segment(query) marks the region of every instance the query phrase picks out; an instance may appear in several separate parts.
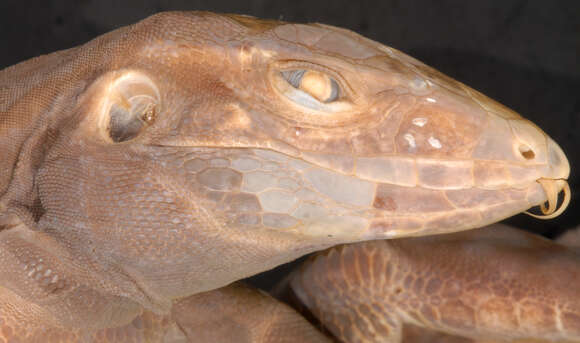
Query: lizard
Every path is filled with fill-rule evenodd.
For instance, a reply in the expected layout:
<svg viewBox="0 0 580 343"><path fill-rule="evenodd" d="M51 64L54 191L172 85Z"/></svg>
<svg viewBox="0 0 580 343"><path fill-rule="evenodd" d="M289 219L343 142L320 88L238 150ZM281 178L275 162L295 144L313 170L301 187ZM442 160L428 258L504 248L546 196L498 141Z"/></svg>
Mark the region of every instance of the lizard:
<svg viewBox="0 0 580 343"><path fill-rule="evenodd" d="M569 164L562 150L542 130L513 111L399 51L340 28L319 24L297 24L202 12L166 12L106 34L78 47L37 57L0 71L0 170L0 279L4 337L16 337L10 333L31 331L25 325L67 328L89 333L129 324L144 313L165 317L179 300L218 288L307 254L338 244L388 238L439 234L482 227L539 204L546 218L561 214L569 198ZM557 209L558 192L564 191L564 204Z"/></svg>
<svg viewBox="0 0 580 343"><path fill-rule="evenodd" d="M335 247L312 256L280 285L277 293L287 292L282 298L294 297L294 307L307 308L323 327L329 329L333 336L327 337L286 305L261 292L239 283L188 297L175 303L169 316L162 316L146 311L124 326L99 330L85 337L97 342L132 342L153 341L176 342L241 342L274 343L291 342L324 343L337 339L342 342L465 343L518 342L575 342L580 340L580 305L575 286L579 277L578 230L569 232L556 243L508 226L496 224L488 228L446 235L390 240L374 241ZM52 329L20 333L31 342L74 341L82 337L79 330ZM429 254L421 253L428 248Z"/></svg>
<svg viewBox="0 0 580 343"><path fill-rule="evenodd" d="M312 257L290 276L286 284L293 296L342 342L580 342L580 297L576 286L580 280L580 251L572 232L557 242L501 224L496 224L484 229L460 232L455 234L372 241L351 245L337 246Z"/></svg>

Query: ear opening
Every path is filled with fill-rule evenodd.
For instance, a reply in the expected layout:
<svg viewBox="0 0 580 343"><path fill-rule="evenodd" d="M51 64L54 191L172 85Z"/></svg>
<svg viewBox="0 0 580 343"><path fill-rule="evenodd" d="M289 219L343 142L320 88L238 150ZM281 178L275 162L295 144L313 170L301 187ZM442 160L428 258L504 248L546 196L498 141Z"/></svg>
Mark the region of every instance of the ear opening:
<svg viewBox="0 0 580 343"><path fill-rule="evenodd" d="M148 77L141 73L132 71L127 71L111 80L104 95L101 109L101 116L99 122L99 128L103 136L109 141L116 143L120 143L134 139L144 132L146 128L154 123L159 112L160 98L158 89L153 81Z"/></svg>

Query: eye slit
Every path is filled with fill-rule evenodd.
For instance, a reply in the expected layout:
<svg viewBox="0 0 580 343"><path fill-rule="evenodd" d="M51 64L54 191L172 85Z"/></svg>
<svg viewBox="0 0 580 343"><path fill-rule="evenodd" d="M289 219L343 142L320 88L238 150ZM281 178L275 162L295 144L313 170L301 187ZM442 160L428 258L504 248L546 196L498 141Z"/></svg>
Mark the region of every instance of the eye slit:
<svg viewBox="0 0 580 343"><path fill-rule="evenodd" d="M282 77L291 85L295 88L304 92L321 102L326 103L332 102L338 99L339 95L339 86L336 81L326 74L315 71L307 70L291 70L281 72Z"/></svg>

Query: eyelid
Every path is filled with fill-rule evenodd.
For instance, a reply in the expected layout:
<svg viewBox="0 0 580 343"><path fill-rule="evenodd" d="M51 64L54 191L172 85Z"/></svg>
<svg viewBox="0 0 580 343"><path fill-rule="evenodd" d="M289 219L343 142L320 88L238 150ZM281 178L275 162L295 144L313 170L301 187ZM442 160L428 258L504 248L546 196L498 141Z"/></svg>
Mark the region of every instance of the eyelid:
<svg viewBox="0 0 580 343"><path fill-rule="evenodd" d="M273 90L299 110L305 114L317 116L321 119L326 115L331 113L335 115L339 113L348 113L353 110L355 103L353 95L355 94L341 75L337 72L327 67L309 62L292 60L275 61L269 68L269 77ZM307 92L295 87L281 73L296 70L310 70L315 72L322 73L333 79L340 88L340 91L336 100L329 102L324 102L317 99Z"/></svg>
<svg viewBox="0 0 580 343"><path fill-rule="evenodd" d="M275 107L275 113L279 116L298 121L304 125L310 125L314 127L337 127L335 125L359 122L360 116L368 116L367 105L364 97L359 97L342 74L327 67L309 62L293 60L278 60L268 65L267 78L271 92L271 106ZM323 102L311 95L307 92L295 87L298 83L291 78L284 77L282 73L297 70L308 70L324 74L335 81L340 88L337 99L331 102ZM348 76L353 77L356 85L360 80L359 76L355 73L356 69L352 68L347 64L341 63L336 63L338 69L344 72ZM322 91L320 94L330 94Z"/></svg>

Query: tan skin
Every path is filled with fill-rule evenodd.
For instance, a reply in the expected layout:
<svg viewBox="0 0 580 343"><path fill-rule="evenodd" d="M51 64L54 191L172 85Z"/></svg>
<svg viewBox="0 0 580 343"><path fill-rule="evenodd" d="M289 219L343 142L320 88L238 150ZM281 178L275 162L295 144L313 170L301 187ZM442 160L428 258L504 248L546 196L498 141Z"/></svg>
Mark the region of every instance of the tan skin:
<svg viewBox="0 0 580 343"><path fill-rule="evenodd" d="M562 189L569 199L567 181L569 166L563 151L539 128L512 111L398 51L341 29L317 24L299 25L244 17L192 12L159 14L134 25L111 32L79 47L33 59L0 71L0 169L0 294L3 337L46 340L54 335L115 340L124 332L182 338L187 334L177 304L189 304L188 297L219 288L311 252L343 243L454 232L484 226L548 201L542 210L546 216L556 216L565 206L556 209L556 196Z"/></svg>
<svg viewBox="0 0 580 343"><path fill-rule="evenodd" d="M291 277L290 287L303 304L342 342L439 342L455 342L464 337L465 341L522 342L580 342L580 300L576 286L580 280L580 252L570 239L566 245L556 243L529 233L498 224L484 229L452 234L403 239L375 241L333 248L310 259Z"/></svg>

